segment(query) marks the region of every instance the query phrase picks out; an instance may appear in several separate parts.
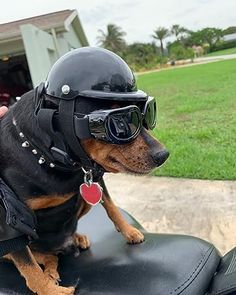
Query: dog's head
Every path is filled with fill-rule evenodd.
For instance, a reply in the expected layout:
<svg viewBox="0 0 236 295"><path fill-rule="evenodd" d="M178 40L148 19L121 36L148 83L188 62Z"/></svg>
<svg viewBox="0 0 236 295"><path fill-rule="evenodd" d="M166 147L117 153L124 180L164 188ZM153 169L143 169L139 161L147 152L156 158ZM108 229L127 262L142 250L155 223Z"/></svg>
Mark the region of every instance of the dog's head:
<svg viewBox="0 0 236 295"><path fill-rule="evenodd" d="M120 172L125 172L143 174L149 173L153 169L162 165L168 158L169 154L165 147L143 127L142 127L138 136L132 141L126 144L113 144L103 141L95 139L91 139L81 140L82 145L87 154L96 162L102 166L106 171L115 173ZM131 105L137 105L137 103L138 102L125 102L103 101L103 102L91 99L81 98L76 102L76 112L90 113L96 110L103 109L109 109ZM142 106L138 104L139 108Z"/></svg>
<svg viewBox="0 0 236 295"><path fill-rule="evenodd" d="M69 143L70 141L70 132L76 125L75 132L88 156L103 167L110 172L121 172L148 173L154 168L163 164L168 157L168 153L162 145L147 132L144 127L152 129L155 124L155 117L156 111L155 104L155 100L142 91L138 90L135 77L128 65L117 55L105 49L88 47L74 50L58 60L52 68L45 84L45 92L47 96L56 98L61 101L59 105L59 116L60 127L64 136ZM75 154L76 152L76 147L73 142L70 146ZM65 115L67 111L70 115L78 117L69 119ZM96 130L92 130L94 125ZM71 137L75 137L73 133ZM112 111L107 111L116 108Z"/></svg>
<svg viewBox="0 0 236 295"><path fill-rule="evenodd" d="M155 138L151 134L145 127L142 127L137 137L128 143L124 144L119 144L109 143L105 141L92 138L86 139L80 139L80 142L88 156L105 169L105 171L114 173L123 172L142 174L146 174L155 168L160 166L167 160L169 153L161 143ZM88 98L89 97L79 97L75 99L75 108L74 113L87 115L100 110L109 110L126 107L134 105L141 109L142 109L145 103L144 102L130 101L119 101ZM58 101L51 97L46 98L48 108L54 107L58 107Z"/></svg>

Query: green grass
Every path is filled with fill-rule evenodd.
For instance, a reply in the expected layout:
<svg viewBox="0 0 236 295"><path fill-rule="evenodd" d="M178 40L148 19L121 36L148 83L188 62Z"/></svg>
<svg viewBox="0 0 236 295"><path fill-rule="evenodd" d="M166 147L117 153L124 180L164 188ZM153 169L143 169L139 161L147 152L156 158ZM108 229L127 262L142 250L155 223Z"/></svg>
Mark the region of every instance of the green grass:
<svg viewBox="0 0 236 295"><path fill-rule="evenodd" d="M138 87L157 97L159 112L158 125L153 134L167 147L171 154L170 158L164 166L153 173L156 175L178 177L208 179L236 179L236 60L230 60L189 67L162 71L138 76Z"/></svg>
<svg viewBox="0 0 236 295"><path fill-rule="evenodd" d="M207 57L212 56L228 55L229 54L236 54L236 47L234 48L232 48L218 51L210 53L206 55Z"/></svg>

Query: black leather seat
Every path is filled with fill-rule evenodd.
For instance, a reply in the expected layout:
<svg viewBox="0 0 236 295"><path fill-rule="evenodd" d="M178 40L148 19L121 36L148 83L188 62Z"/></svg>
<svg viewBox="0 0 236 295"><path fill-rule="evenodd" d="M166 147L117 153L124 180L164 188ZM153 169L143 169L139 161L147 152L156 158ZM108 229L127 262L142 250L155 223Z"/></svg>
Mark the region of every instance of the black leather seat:
<svg viewBox="0 0 236 295"><path fill-rule="evenodd" d="M236 294L236 273L236 253L235 248L222 259L214 246L203 240L188 236L145 233L145 242L139 245L127 245L120 233L116 232L112 223L107 217L100 205L94 208L91 213L82 218L78 226L78 231L88 235L92 243L91 248L81 253L78 257L70 256L60 256L59 270L62 278L62 285L67 286L78 284L77 293L81 294L99 295L103 294L110 295L134 295L199 295ZM13 265L8 262L0 262L0 294L15 294L21 295L32 294L25 286L24 280ZM123 213L128 222L140 228L142 227L127 213Z"/></svg>

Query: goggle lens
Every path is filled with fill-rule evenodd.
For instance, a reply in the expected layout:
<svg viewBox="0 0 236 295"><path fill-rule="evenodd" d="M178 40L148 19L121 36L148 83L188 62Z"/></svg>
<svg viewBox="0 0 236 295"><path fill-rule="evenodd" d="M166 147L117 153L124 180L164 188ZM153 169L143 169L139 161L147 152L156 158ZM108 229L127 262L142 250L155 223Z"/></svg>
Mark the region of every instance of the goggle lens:
<svg viewBox="0 0 236 295"><path fill-rule="evenodd" d="M95 111L87 115L81 114L76 114L75 119L75 131L78 138L82 139L91 138L91 137L109 142L116 144L123 144L127 143L131 141L137 137L140 131L142 126L150 130L154 128L156 124L157 118L157 106L156 101L153 97L149 97L145 104L144 108L141 110L137 105L131 105L126 107L114 109L105 110L101 110Z"/></svg>
<svg viewBox="0 0 236 295"><path fill-rule="evenodd" d="M144 121L147 129L154 129L155 126L157 121L157 107L156 100L153 98L151 98L147 103L145 108L144 115Z"/></svg>
<svg viewBox="0 0 236 295"><path fill-rule="evenodd" d="M132 108L134 109L129 110L124 113L114 113L109 116L107 122L107 128L109 132L109 136L112 140L113 141L126 141L126 142L135 137L138 133L140 129L141 125L141 117L140 112L136 109Z"/></svg>

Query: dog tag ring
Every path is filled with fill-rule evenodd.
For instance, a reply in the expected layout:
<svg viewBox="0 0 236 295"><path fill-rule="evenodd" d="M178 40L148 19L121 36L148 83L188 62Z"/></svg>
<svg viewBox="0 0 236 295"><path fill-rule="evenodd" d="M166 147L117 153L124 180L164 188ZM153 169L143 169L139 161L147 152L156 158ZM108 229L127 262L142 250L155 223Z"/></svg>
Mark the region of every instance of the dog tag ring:
<svg viewBox="0 0 236 295"><path fill-rule="evenodd" d="M93 206L97 205L98 203L102 202L102 195L103 191L101 185L100 187L99 183L95 183L93 182L93 178L92 171L86 171L86 170L82 168L84 173L85 173L84 178L84 183L80 185L80 193L83 199L89 204Z"/></svg>

